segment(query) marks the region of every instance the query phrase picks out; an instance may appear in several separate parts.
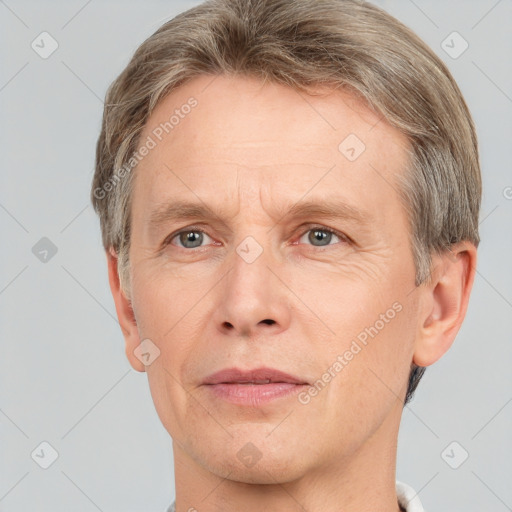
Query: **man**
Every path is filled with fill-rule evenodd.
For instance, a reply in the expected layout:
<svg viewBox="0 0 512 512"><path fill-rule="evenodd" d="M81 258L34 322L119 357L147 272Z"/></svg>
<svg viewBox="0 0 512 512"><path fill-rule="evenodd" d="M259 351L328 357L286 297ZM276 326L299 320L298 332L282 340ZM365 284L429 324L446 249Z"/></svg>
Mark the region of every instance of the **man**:
<svg viewBox="0 0 512 512"><path fill-rule="evenodd" d="M131 366L146 373L158 415L173 440L176 498L169 511L346 511L415 512L424 510L414 490L395 480L397 437L403 406L411 397L423 371L449 349L464 318L475 273L481 184L474 124L458 88L443 63L408 29L373 5L353 0L212 0L175 17L144 42L107 93L91 199L100 217L110 283Z"/></svg>

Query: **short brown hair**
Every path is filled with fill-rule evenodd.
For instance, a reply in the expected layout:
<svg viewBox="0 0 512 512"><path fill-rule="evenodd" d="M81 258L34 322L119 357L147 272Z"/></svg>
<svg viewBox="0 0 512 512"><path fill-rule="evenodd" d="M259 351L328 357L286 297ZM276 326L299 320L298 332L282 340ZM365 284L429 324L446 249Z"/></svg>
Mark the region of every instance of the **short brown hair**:
<svg viewBox="0 0 512 512"><path fill-rule="evenodd" d="M479 244L478 223L481 194L481 182L476 134L470 113L458 87L445 65L419 37L389 14L368 2L353 0L209 0L169 20L140 45L127 66L107 90L101 133L97 142L96 167L90 198L100 219L104 249L117 252L121 285L126 295L130 296L129 250L130 244L132 171L120 179L119 173L137 150L140 134L154 108L169 93L199 75L249 75L311 93L317 85L348 89L366 101L367 105L407 136L410 143L410 165L405 175L399 179L399 191L410 222L412 251L416 269L416 286L430 279L433 252L444 252L454 243L464 240ZM424 370L412 364L405 404L410 400Z"/></svg>

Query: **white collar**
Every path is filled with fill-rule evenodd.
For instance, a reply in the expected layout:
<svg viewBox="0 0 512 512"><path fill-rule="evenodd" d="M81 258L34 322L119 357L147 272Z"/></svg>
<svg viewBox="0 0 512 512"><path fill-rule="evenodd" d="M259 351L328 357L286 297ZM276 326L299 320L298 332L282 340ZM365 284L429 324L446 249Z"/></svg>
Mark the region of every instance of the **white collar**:
<svg viewBox="0 0 512 512"><path fill-rule="evenodd" d="M396 480L396 491L399 503L408 512L424 512L424 509L417 494L414 489L406 484Z"/></svg>

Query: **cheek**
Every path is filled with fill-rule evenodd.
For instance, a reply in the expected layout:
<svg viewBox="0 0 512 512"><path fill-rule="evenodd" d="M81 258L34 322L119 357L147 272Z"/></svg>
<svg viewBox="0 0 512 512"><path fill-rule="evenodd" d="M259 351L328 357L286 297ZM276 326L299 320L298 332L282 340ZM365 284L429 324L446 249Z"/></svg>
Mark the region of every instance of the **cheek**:
<svg viewBox="0 0 512 512"><path fill-rule="evenodd" d="M337 272L309 272L303 269L296 274L290 288L294 290L297 298L293 299L297 312L300 316L299 322L309 325L311 329L316 329L316 336L310 333L309 340L314 346L317 342L318 334L322 333L323 343L327 343L327 347L338 350L342 349L353 339L359 336L364 337L365 329L375 324L379 319L379 315L391 308L396 298L388 291L393 288L386 281L370 279L366 276L349 274L341 270Z"/></svg>
<svg viewBox="0 0 512 512"><path fill-rule="evenodd" d="M395 400L401 393L409 371L415 331L414 316L414 305L405 292L406 288L395 285L389 280L356 280L339 277L335 280L328 276L318 276L313 285L300 288L304 301L315 314L303 309L305 315L309 315L307 338L308 351L316 362L317 379L334 375L322 393L324 399L332 403L341 401L347 404L369 406Z"/></svg>
<svg viewBox="0 0 512 512"><path fill-rule="evenodd" d="M179 278L171 271L153 263L144 261L138 264L133 272L133 306L137 323L140 333L146 337L162 340L172 336L174 331L179 328L181 322L199 301L204 292L202 287L194 285L196 278Z"/></svg>
<svg viewBox="0 0 512 512"><path fill-rule="evenodd" d="M414 305L404 300L393 300L397 295L393 295L383 302L378 304L367 317L364 325L355 335L343 340L343 351L340 358L343 368L340 374L341 378L334 385L332 400L336 395L360 413L361 418L367 417L369 421L376 421L368 411L380 411L384 413L405 396L414 345L415 328L414 315Z"/></svg>

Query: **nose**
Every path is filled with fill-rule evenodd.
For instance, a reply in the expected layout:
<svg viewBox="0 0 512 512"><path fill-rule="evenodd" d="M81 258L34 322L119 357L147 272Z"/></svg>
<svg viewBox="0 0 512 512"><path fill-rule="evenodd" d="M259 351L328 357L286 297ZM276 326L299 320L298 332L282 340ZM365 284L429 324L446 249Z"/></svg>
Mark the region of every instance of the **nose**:
<svg viewBox="0 0 512 512"><path fill-rule="evenodd" d="M230 260L230 268L221 285L221 291L218 297L218 305L215 315L215 322L218 329L225 335L252 338L262 335L275 335L289 328L291 314L290 307L290 292L282 276L283 272L282 260L271 253L268 247L264 248L260 245L263 250L253 262L244 249L256 250L253 244L248 246L242 243L238 251L233 251Z"/></svg>

